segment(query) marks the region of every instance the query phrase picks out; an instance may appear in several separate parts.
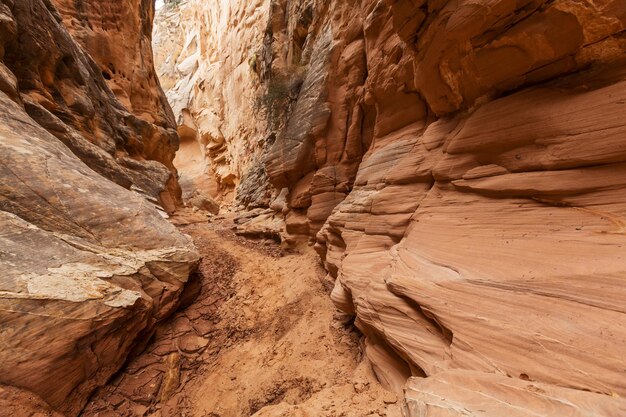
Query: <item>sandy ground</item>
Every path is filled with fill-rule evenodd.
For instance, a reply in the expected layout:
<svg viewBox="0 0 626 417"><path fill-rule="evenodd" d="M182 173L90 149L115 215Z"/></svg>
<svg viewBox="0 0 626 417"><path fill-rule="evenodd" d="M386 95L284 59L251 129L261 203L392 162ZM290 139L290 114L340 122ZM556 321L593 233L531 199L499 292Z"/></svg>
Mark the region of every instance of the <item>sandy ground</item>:
<svg viewBox="0 0 626 417"><path fill-rule="evenodd" d="M358 333L333 318L336 311L322 282L324 273L314 252L306 246L294 253L283 253L275 243L246 240L233 235L228 221L209 223L192 216L181 216L174 219L184 233L191 235L204 258L196 286L200 293L191 304L161 326L145 351L138 356L103 389L97 392L82 416L219 417L253 416L258 417L400 417L399 404L395 395L381 388L361 352Z"/></svg>

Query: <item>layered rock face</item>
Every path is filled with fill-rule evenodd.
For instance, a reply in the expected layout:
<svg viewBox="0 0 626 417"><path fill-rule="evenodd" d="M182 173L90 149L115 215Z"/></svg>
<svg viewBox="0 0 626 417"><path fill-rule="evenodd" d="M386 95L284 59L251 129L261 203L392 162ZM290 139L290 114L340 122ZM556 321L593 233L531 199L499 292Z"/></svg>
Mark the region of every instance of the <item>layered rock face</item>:
<svg viewBox="0 0 626 417"><path fill-rule="evenodd" d="M87 51L106 47L105 36L139 40L149 47L151 4L147 1L128 12L135 18L118 27L117 1L76 2L78 20L69 10L45 0L1 0L0 9L0 283L0 408L4 416L77 415L94 389L104 384L123 364L131 350L147 343L155 324L176 309L184 287L199 258L189 238L182 235L161 216L154 202L173 205L178 197L172 159L178 143L172 119L156 83L128 92L130 102L120 102L107 85L100 64L107 54L90 56ZM149 61L119 52L114 65L131 70L141 65L149 73ZM76 40L89 44L89 35L79 36L79 28L91 27L101 40L84 49ZM112 13L94 24L93 12L97 6ZM65 12L65 22L58 10Z"/></svg>
<svg viewBox="0 0 626 417"><path fill-rule="evenodd" d="M625 191L626 107L626 4L622 1L579 2L570 0L416 1L394 0L331 1L271 1L264 33L246 38L248 42L263 36L263 43L246 48L262 47L255 62L261 82L257 95L283 94L277 102L286 105L280 123L269 126L265 147L248 149L264 161L264 174L285 203L271 204L290 234L314 237L335 288L332 297L366 335L366 351L382 382L399 392L406 388L406 416L507 415L620 415L626 413L624 373L626 359L624 302ZM245 6L230 5L243 14L232 14L220 40L231 37L237 24L257 19L258 13L245 15ZM199 77L198 86L223 80ZM240 193L249 194L255 187L239 187ZM231 110L242 100L229 97ZM234 120L242 129L249 124Z"/></svg>
<svg viewBox="0 0 626 417"><path fill-rule="evenodd" d="M359 13L333 29L345 43L328 48L329 80L341 85L327 87L330 116L319 135L314 127L306 136L286 134L271 156L272 175L312 199L306 213L311 232L327 220L316 240L336 285L332 297L345 312L354 316L366 337L367 352L381 379L400 391L408 375L406 415L462 415L466 411L496 416L515 412L521 415L618 415L624 412L624 335L623 244L624 186L621 179L626 125L624 121L624 28L626 16L623 3L607 2L601 6L571 2L477 3L460 1L441 5L406 2L362 4ZM302 162L309 146L317 161L307 178ZM355 177L351 166L365 149ZM346 88L337 108L333 94ZM575 389L596 393L578 397ZM494 397L509 404L492 404Z"/></svg>

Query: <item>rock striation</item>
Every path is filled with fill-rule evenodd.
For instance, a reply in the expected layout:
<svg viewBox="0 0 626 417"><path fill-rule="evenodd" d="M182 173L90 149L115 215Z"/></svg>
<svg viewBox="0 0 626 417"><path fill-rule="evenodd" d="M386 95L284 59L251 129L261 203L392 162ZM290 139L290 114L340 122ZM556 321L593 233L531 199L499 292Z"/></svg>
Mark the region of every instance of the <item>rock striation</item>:
<svg viewBox="0 0 626 417"><path fill-rule="evenodd" d="M172 159L178 145L175 126L155 77L140 86L129 80L133 88L125 102L102 71L103 58L114 60L119 71L133 71L142 66L147 73L154 73L144 56L117 52L115 59L100 49L100 55L90 55L98 46L117 45L116 37L144 46L136 51L149 52L152 3L138 2L124 28L117 25L119 7L117 1L81 2L55 2L43 0L1 0L0 9L0 213L0 410L14 416L77 416L93 390L102 385L122 366L131 352L147 343L156 324L175 310L200 257L191 242L163 218L164 214L156 203L173 210L179 195ZM112 12L96 22L93 13L99 8Z"/></svg>
<svg viewBox="0 0 626 417"><path fill-rule="evenodd" d="M287 235L313 238L335 287L331 297L364 333L366 352L382 383L401 394L404 389L406 416L517 415L578 415L617 416L625 413L626 322L624 312L625 232L626 92L626 4L618 0L592 2L533 0L448 1L368 0L342 2L276 0L264 5L266 27L250 26L238 39L256 54L253 73L238 72L246 86L258 77L257 97L278 105L278 122L255 127L258 137L246 151L262 164L239 176L238 201L251 201L259 187L246 185L248 175L272 186L272 199L250 209L264 219L247 222L267 234L263 226L282 218ZM259 9L247 13L245 2L233 2L225 25L220 26L217 45L241 31L241 22L259 21ZM219 123L235 114L231 125L250 130L250 120L236 121L249 105L240 97L225 96ZM211 60L215 72L189 72L195 89L222 82L218 60ZM196 121L204 98L182 101ZM204 6L191 0L184 7L185 13L202 13ZM223 53L210 48L197 57L201 67L207 55ZM230 148L250 143L229 135ZM179 59L177 72L187 68Z"/></svg>

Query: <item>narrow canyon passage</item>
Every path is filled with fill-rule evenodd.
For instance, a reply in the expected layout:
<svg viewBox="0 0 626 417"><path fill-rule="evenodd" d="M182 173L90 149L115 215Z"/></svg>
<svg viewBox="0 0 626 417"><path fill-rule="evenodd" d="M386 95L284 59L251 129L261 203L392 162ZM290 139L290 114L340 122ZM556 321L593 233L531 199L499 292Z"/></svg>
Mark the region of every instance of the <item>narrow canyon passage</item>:
<svg viewBox="0 0 626 417"><path fill-rule="evenodd" d="M184 211L172 219L182 232L190 235L203 258L197 278L200 288L197 297L159 327L145 351L135 358L103 388L96 393L82 413L83 417L181 416L192 417L234 417L247 416L284 417L349 416L400 417L399 402L395 394L382 389L365 361L359 343L359 336L349 324L345 325L334 317L337 312L323 283L324 274L316 254L307 245L286 253L273 241L249 240L236 236L232 231L232 218L207 222L205 214Z"/></svg>
<svg viewBox="0 0 626 417"><path fill-rule="evenodd" d="M626 0L0 0L0 417L624 417L626 411Z"/></svg>

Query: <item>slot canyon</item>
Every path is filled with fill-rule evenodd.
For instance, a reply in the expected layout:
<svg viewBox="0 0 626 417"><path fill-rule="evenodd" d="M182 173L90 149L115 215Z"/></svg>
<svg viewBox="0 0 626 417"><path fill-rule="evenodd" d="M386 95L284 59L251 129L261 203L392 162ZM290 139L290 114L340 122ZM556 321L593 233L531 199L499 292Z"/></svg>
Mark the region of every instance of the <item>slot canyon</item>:
<svg viewBox="0 0 626 417"><path fill-rule="evenodd" d="M626 417L626 0L0 0L0 417Z"/></svg>

